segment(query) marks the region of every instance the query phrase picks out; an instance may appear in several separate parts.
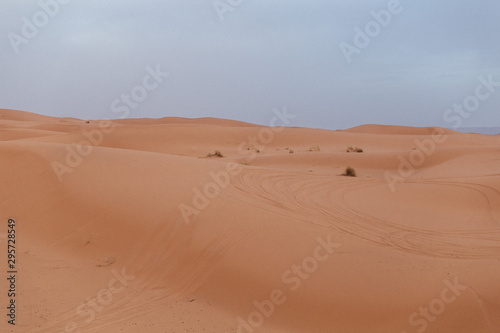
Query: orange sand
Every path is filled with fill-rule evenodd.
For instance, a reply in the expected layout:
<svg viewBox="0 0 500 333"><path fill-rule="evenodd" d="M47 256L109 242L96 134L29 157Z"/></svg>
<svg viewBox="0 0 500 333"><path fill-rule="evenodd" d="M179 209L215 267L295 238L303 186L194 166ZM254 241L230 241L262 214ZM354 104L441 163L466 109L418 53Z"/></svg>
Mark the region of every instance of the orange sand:
<svg viewBox="0 0 500 333"><path fill-rule="evenodd" d="M465 134L443 129L369 125L342 131L333 131L298 128L273 129L229 120L168 118L115 120L107 123L66 118L53 118L20 111L0 110L1 261L1 332L61 333L66 332L257 332L394 333L433 332L500 333L500 136ZM16 221L17 287L15 327L7 323L7 222L10 217ZM341 177L347 165L354 167L359 177ZM346 153L347 145L362 147L364 153ZM221 151L224 157L205 157L216 150ZM252 144L248 141L253 135L258 140Z"/></svg>

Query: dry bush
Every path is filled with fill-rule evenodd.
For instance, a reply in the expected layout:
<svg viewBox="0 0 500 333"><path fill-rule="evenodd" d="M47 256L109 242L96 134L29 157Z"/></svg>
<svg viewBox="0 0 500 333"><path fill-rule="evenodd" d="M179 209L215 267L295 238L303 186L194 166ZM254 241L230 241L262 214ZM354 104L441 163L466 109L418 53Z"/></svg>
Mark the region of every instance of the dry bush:
<svg viewBox="0 0 500 333"><path fill-rule="evenodd" d="M345 176L354 177L358 176L356 174L356 173L355 169L350 166L348 166L347 168L346 166L345 173L341 175Z"/></svg>
<svg viewBox="0 0 500 333"><path fill-rule="evenodd" d="M348 146L346 152L353 152L362 153L363 151L364 150L356 146L352 147L354 146Z"/></svg>
<svg viewBox="0 0 500 333"><path fill-rule="evenodd" d="M217 156L218 157L223 157L223 155L219 150L215 150L215 153L211 154L213 153L209 153L208 152L207 157Z"/></svg>

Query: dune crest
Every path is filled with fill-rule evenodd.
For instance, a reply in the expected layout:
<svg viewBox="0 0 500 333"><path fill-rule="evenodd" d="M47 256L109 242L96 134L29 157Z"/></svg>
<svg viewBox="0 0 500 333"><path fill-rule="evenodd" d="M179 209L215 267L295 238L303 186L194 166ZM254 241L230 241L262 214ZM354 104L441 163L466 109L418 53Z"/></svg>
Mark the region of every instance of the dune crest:
<svg viewBox="0 0 500 333"><path fill-rule="evenodd" d="M461 332L490 333L500 331L500 265L500 137L459 133L438 128L367 125L337 132L302 128L272 128L216 118L188 119L184 118L93 120L49 117L21 111L0 110L0 172L2 221L16 220L19 290L16 327L1 322L1 332L192 332L349 332L394 333L423 331L444 333ZM347 166L354 167L357 177L342 176ZM0 231L0 241L6 248L7 228ZM347 152L349 146L362 148L362 152ZM2 292L8 289L4 278Z"/></svg>

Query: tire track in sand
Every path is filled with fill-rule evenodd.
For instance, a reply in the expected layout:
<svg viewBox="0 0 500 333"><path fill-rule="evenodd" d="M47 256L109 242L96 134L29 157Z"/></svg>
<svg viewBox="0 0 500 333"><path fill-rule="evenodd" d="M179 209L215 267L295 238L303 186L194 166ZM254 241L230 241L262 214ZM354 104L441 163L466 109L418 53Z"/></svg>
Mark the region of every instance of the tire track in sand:
<svg viewBox="0 0 500 333"><path fill-rule="evenodd" d="M167 223L159 223L144 237L136 245L134 251L135 255L128 260L126 273L135 277L128 287L118 294L114 295L112 302L104 307L103 311L96 312L95 320L85 324L87 316L83 317L76 312L77 307L72 307L60 313L53 319L31 330L32 333L43 333L64 332L64 326L69 323L74 322L85 332L102 332L120 323L127 322L176 302L184 300L191 295L210 278L217 265L232 247L248 238L252 234L235 228L227 229L202 243L194 243L193 238L195 224L188 226L175 224L173 214ZM119 271L122 266L110 266L109 270L113 268ZM88 297L95 297L99 290L98 289ZM106 288L108 284L104 284L97 287ZM83 299L79 305L87 302ZM110 271L107 275L113 277Z"/></svg>
<svg viewBox="0 0 500 333"><path fill-rule="evenodd" d="M364 240L415 254L438 257L455 258L498 258L500 254L500 228L489 230L434 230L407 226L391 222L366 213L348 203L345 197L350 193L372 187L388 186L383 180L353 178L319 176L303 173L283 172L261 169L248 169L232 179L234 187L239 193L239 200L308 223L324 226L343 232ZM494 188L479 184L444 181L412 181L417 184L427 184L460 187L480 193L488 203L490 208L489 215L493 219L493 206L500 206L500 192ZM238 199L238 193L230 196Z"/></svg>

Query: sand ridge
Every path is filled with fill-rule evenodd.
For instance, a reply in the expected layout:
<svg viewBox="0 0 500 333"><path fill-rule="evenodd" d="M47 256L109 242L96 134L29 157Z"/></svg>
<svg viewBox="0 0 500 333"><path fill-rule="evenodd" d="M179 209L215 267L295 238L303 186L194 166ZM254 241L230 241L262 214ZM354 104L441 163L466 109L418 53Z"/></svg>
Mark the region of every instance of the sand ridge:
<svg viewBox="0 0 500 333"><path fill-rule="evenodd" d="M19 293L18 319L15 328L2 321L2 332L258 332L374 332L461 332L490 333L500 331L500 158L500 137L460 133L446 129L372 125L337 131L291 128L273 131L272 140L255 140L267 127L216 118L190 119L183 118L99 120L48 117L16 110L0 110L0 172L2 221L15 217L18 228ZM357 177L340 176L348 165L356 168ZM348 145L362 147L363 153L345 152ZM5 244L6 232L0 230L0 243ZM206 155L219 150L224 157ZM7 281L1 282L0 288L6 290Z"/></svg>

